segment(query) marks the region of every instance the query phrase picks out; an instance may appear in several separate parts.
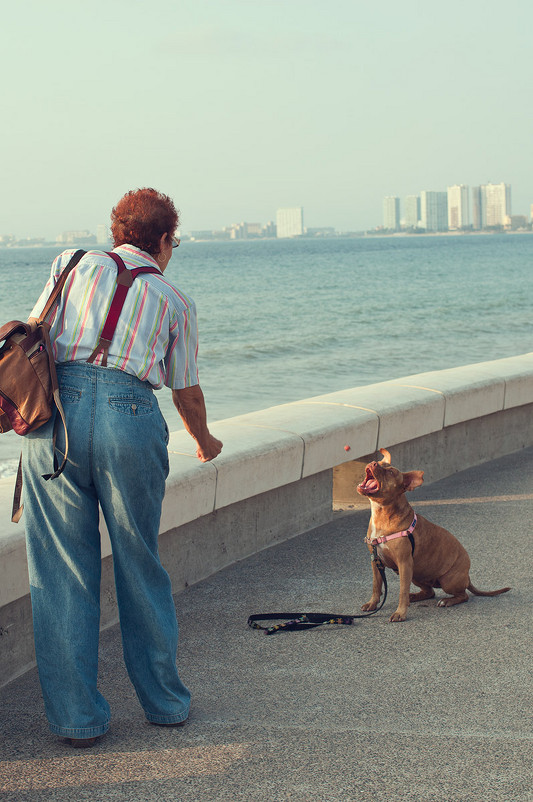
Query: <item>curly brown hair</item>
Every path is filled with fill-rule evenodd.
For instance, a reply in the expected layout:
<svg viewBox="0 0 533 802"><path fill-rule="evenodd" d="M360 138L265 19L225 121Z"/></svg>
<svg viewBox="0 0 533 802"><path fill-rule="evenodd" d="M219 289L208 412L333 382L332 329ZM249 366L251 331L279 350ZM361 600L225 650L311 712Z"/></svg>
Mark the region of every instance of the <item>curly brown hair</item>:
<svg viewBox="0 0 533 802"><path fill-rule="evenodd" d="M166 233L170 236L174 234L179 222L179 215L171 198L151 188L143 188L127 192L111 211L111 231L115 247L128 243L137 247L153 256L159 254L161 236Z"/></svg>

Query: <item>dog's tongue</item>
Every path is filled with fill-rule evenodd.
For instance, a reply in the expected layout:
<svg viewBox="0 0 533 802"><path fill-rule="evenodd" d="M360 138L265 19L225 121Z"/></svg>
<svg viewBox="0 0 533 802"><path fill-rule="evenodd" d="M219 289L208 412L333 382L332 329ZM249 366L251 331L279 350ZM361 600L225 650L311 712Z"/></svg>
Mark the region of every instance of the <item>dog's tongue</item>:
<svg viewBox="0 0 533 802"><path fill-rule="evenodd" d="M361 492L365 494L373 494L379 490L379 483L374 477L371 471L367 467L365 480L358 486Z"/></svg>
<svg viewBox="0 0 533 802"><path fill-rule="evenodd" d="M378 481L372 478L373 479L366 479L360 486L364 493L368 494L375 493L379 489L379 485Z"/></svg>

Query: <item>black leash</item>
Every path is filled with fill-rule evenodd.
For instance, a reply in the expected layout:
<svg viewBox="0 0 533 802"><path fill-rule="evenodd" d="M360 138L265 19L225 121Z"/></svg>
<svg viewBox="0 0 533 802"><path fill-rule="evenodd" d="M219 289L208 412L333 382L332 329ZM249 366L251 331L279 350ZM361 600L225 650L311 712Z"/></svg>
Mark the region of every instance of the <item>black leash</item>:
<svg viewBox="0 0 533 802"><path fill-rule="evenodd" d="M353 625L356 619L363 619L376 613L384 606L387 596L387 583L384 566L377 554L377 545L374 544L371 559L375 563L383 581L384 589L383 599L375 610L366 613L355 615L345 615L322 613L272 613L251 615L248 619L248 624L251 628L263 630L267 636L280 631L296 631L313 628L323 625L333 624L344 625ZM284 622L267 627L260 625L257 621L280 620Z"/></svg>

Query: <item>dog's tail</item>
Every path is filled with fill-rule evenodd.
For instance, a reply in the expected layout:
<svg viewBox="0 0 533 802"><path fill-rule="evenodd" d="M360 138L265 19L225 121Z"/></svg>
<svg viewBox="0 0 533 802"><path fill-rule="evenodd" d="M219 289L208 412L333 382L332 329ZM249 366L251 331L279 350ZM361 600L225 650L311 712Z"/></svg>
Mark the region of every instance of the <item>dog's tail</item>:
<svg viewBox="0 0 533 802"><path fill-rule="evenodd" d="M498 590L490 591L480 591L471 583L466 587L471 593L477 596L494 596L502 594L511 590L510 586Z"/></svg>

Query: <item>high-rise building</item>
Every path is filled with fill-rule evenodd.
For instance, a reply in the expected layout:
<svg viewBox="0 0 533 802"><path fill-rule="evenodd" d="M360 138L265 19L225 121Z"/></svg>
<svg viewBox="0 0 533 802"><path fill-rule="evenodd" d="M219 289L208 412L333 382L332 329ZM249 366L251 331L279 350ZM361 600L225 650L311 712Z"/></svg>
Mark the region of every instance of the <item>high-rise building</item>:
<svg viewBox="0 0 533 802"><path fill-rule="evenodd" d="M263 226L262 231L263 236L268 237L276 237L276 225L274 221L270 221Z"/></svg>
<svg viewBox="0 0 533 802"><path fill-rule="evenodd" d="M98 224L96 230L97 244L107 244L110 240L108 231L108 227L104 224Z"/></svg>
<svg viewBox="0 0 533 802"><path fill-rule="evenodd" d="M254 223L243 222L239 223L236 223L227 228L226 231L229 232L230 239L247 239L261 236L262 232L262 228L260 223Z"/></svg>
<svg viewBox="0 0 533 802"><path fill-rule="evenodd" d="M482 189L480 185L472 189L472 224L474 230L480 230L482 227L482 215L483 217L482 209L483 205L482 198Z"/></svg>
<svg viewBox="0 0 533 802"><path fill-rule="evenodd" d="M465 185L455 185L447 188L448 222L448 226L449 230L460 230L470 227L469 187Z"/></svg>
<svg viewBox="0 0 533 802"><path fill-rule="evenodd" d="M448 227L448 211L447 207L448 199L447 192L422 191L420 196L421 216L421 227L430 232L437 232L446 231Z"/></svg>
<svg viewBox="0 0 533 802"><path fill-rule="evenodd" d="M489 184L481 186L485 193L485 205L484 228L489 228L498 227L504 225L506 216L511 216L511 187L507 184L502 183L497 185Z"/></svg>
<svg viewBox="0 0 533 802"><path fill-rule="evenodd" d="M405 202L404 206L405 210L405 217L404 221L406 228L416 228L419 226L420 218L420 197L415 195L410 195L405 198Z"/></svg>
<svg viewBox="0 0 533 802"><path fill-rule="evenodd" d="M277 238L283 238L300 236L304 233L303 220L303 207L290 208L278 209L276 218L277 232Z"/></svg>
<svg viewBox="0 0 533 802"><path fill-rule="evenodd" d="M399 197L393 196L384 197L383 206L383 212L384 228L391 231L398 231L400 228L400 201Z"/></svg>
<svg viewBox="0 0 533 802"><path fill-rule="evenodd" d="M472 192L473 206L473 226L476 230L488 228L497 228L504 225L507 217L511 217L511 185L503 183L495 185L490 183L488 184L474 187Z"/></svg>

